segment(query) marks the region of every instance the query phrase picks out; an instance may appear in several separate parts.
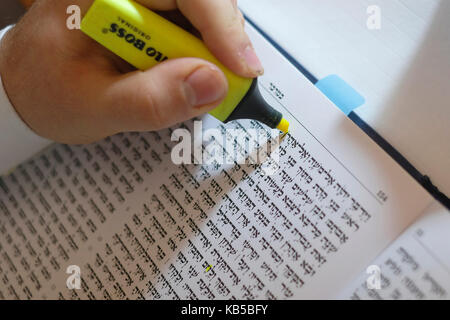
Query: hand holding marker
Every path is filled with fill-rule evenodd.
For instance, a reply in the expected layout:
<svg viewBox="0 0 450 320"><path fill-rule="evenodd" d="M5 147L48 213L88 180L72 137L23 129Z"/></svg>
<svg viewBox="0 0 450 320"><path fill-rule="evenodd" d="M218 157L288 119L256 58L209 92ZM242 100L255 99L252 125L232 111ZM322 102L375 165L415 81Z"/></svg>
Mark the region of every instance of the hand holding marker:
<svg viewBox="0 0 450 320"><path fill-rule="evenodd" d="M263 98L258 90L257 79L250 79L241 77L235 74L218 61L198 38L146 8L130 0L96 0L93 4L84 18L81 25L81 30L89 36L140 70L146 70L170 58L193 57L202 58L215 64L224 72L229 84L229 92L222 104L209 113L223 122L241 119L250 119L257 120L267 125L271 128L277 128L281 131L287 133L289 128L289 122L283 118L281 113L272 108Z"/></svg>

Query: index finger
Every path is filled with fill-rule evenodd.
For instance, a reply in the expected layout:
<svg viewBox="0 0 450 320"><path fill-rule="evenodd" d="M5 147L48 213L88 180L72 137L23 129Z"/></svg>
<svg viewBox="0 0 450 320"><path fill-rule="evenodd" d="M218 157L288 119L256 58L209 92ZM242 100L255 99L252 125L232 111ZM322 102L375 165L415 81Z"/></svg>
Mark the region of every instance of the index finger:
<svg viewBox="0 0 450 320"><path fill-rule="evenodd" d="M194 26L201 34L204 42L209 49L224 65L237 74L246 77L255 77L263 74L263 68L260 61L255 52L251 42L244 29L243 17L237 6L237 0L137 0L141 3L152 9L163 10L168 10L178 8L183 14Z"/></svg>

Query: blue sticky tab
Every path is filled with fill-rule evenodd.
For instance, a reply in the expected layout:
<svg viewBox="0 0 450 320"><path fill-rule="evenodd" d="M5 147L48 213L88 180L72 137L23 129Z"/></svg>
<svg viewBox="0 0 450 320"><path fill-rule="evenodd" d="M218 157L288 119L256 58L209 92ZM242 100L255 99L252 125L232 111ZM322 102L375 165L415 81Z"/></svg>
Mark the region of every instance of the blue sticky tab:
<svg viewBox="0 0 450 320"><path fill-rule="evenodd" d="M347 83L337 75L331 75L320 80L316 83L316 87L320 90L336 105L347 115L351 113L352 111L365 103L364 97L362 96Z"/></svg>

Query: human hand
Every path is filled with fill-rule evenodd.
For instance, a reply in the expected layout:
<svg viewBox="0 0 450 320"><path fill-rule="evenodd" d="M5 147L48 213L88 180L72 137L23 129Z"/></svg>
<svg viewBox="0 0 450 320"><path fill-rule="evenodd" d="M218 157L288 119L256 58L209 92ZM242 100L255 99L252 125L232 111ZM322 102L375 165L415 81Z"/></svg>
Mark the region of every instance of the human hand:
<svg viewBox="0 0 450 320"><path fill-rule="evenodd" d="M187 58L168 60L145 72L132 70L129 65L78 30L70 30L66 28L67 8L73 0L37 0L19 23L5 35L0 46L0 71L5 89L18 114L31 129L41 136L59 142L73 144L90 143L119 132L132 131L150 131L165 128L204 113L218 106L225 97L228 88L226 79L221 70L209 62L195 58ZM246 77L255 77L263 72L259 61L243 28L243 17L237 7L237 0L138 0L144 5L154 10L169 10L178 9L200 33L206 45L221 62L236 73ZM92 4L93 0L78 0L83 16Z"/></svg>
<svg viewBox="0 0 450 320"><path fill-rule="evenodd" d="M35 1L33 0L19 0L19 1L25 8L29 8L32 4Z"/></svg>
<svg viewBox="0 0 450 320"><path fill-rule="evenodd" d="M29 8L35 0L19 0L21 3L25 8Z"/></svg>

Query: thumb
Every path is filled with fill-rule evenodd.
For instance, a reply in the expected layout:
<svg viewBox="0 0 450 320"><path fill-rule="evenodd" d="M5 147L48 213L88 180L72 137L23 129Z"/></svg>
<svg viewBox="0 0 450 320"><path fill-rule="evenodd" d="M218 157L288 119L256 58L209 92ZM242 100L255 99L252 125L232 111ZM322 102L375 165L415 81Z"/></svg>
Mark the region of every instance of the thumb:
<svg viewBox="0 0 450 320"><path fill-rule="evenodd" d="M168 60L144 72L140 71L131 72L112 79L107 93L104 97L105 110L102 112L118 132L127 131L151 131L169 127L177 123L187 120L211 110L219 105L226 96L228 89L227 79L221 70L216 66L204 60L193 58L183 58L181 59Z"/></svg>

